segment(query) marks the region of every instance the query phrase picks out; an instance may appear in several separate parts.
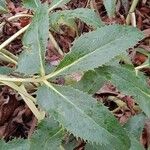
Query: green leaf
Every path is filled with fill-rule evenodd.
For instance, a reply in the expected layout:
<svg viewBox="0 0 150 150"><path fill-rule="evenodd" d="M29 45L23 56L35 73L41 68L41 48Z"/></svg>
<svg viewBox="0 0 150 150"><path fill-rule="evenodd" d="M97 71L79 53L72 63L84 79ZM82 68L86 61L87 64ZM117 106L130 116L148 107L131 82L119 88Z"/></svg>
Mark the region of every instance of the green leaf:
<svg viewBox="0 0 150 150"><path fill-rule="evenodd" d="M74 134L77 137L79 137L90 142L93 142L98 143L102 145L107 145L111 146L113 142L113 147L117 150L127 150L130 146L130 142L126 133L120 125L116 119L109 111L106 107L99 103L97 103L95 99L94 99L90 96L78 90L74 89L70 87L60 86L53 86L49 83L46 83L47 86L43 86L38 89L37 93L37 97L38 103L41 107L47 111L58 121L70 132Z"/></svg>
<svg viewBox="0 0 150 150"><path fill-rule="evenodd" d="M94 31L86 34L82 36L75 41L70 53L67 55L65 57L62 61L57 68L54 73L51 74L47 77L52 77L58 75L74 73L74 72L87 71L91 69L95 68L108 62L113 58L123 52L129 48L134 46L138 41L144 38L143 33L139 31L135 28L129 26L115 25L111 25L109 26L102 27Z"/></svg>
<svg viewBox="0 0 150 150"><path fill-rule="evenodd" d="M25 48L25 49L19 58L18 67L17 71L26 74L33 74L41 72L42 73L44 69L44 63L46 47L48 36L49 29L48 10L47 5L43 4L45 5L42 5L38 8L36 13L30 26L26 32L23 38L23 44Z"/></svg>
<svg viewBox="0 0 150 150"><path fill-rule="evenodd" d="M4 66L0 67L0 75L5 75L10 74L13 70L14 69L7 67L2 67Z"/></svg>
<svg viewBox="0 0 150 150"><path fill-rule="evenodd" d="M0 13L4 13L8 11L7 10L6 1L4 0L0 0Z"/></svg>
<svg viewBox="0 0 150 150"><path fill-rule="evenodd" d="M99 69L94 69L96 70L92 70L88 71L85 73L80 81L73 85L73 87L82 91L86 92L90 94L94 94L105 84L107 79L106 78L107 74L109 77L109 73L108 75L107 72L100 70L99 72Z"/></svg>
<svg viewBox="0 0 150 150"><path fill-rule="evenodd" d="M59 122L53 121L55 120L49 117L47 117L39 126L38 124L38 129L33 136L32 135L30 142L31 140L30 149L33 150L49 150L51 148L53 150L60 150L60 147L62 139L64 135L64 133L63 128L57 123Z"/></svg>
<svg viewBox="0 0 150 150"><path fill-rule="evenodd" d="M146 118L144 114L141 114L137 115L131 118L128 122L128 123L125 124L124 129L125 127L127 131L131 141L131 146L129 150L144 150L144 148L139 142L140 136L144 127L144 123ZM85 147L85 150L110 150L110 147L106 145L107 146L96 145L92 145L88 143L87 143ZM112 147L111 148L112 150Z"/></svg>
<svg viewBox="0 0 150 150"><path fill-rule="evenodd" d="M25 8L26 6L26 8L35 10L39 7L41 3L40 4L40 0L23 0L23 4Z"/></svg>
<svg viewBox="0 0 150 150"><path fill-rule="evenodd" d="M116 0L103 0L104 5L106 10L109 17L112 18L115 14L115 10Z"/></svg>
<svg viewBox="0 0 150 150"><path fill-rule="evenodd" d="M51 118L48 118L42 122L39 126L37 131L35 131L35 134L31 137L32 138L27 140L23 139L15 139L7 143L1 140L0 143L0 148L3 150L41 150L41 149L45 150L49 150L51 148L53 150L60 150L61 141L63 137L63 131L61 127L59 127L59 124Z"/></svg>
<svg viewBox="0 0 150 150"><path fill-rule="evenodd" d="M146 116L144 114L140 114L135 116L134 116L131 118L129 120L124 126L124 128L128 131L130 136L131 144L130 150L144 150L144 147L140 144L139 139L140 141L140 137L142 133L145 123L146 119Z"/></svg>
<svg viewBox="0 0 150 150"><path fill-rule="evenodd" d="M131 146L129 150L146 150L144 148L140 143L133 135L129 135L130 137L131 142Z"/></svg>
<svg viewBox="0 0 150 150"><path fill-rule="evenodd" d="M143 114L139 114L139 115L134 116L131 118L129 120L124 126L129 133L130 131L130 134L134 135L134 137L138 140L139 140L143 130L145 124L146 118L147 117Z"/></svg>
<svg viewBox="0 0 150 150"><path fill-rule="evenodd" d="M63 5L64 5L70 1L72 0L52 0L52 3L50 4L49 11L50 11L54 9L62 6Z"/></svg>
<svg viewBox="0 0 150 150"><path fill-rule="evenodd" d="M143 75L139 73L137 77L135 71L133 68L125 67L109 67L106 69L108 69L111 75L111 80L117 87L120 90L127 95L132 95L136 101L139 105L140 107L149 118L150 116L150 94L149 87L147 85L144 75Z"/></svg>
<svg viewBox="0 0 150 150"><path fill-rule="evenodd" d="M66 24L71 21L70 20L78 18L79 19L86 23L86 24L91 26L95 28L98 28L102 26L103 24L101 20L99 18L94 11L94 10L86 8L77 8L79 9L71 10L67 10L63 11L55 12L50 15L50 26L51 28L55 28L57 26L61 24Z"/></svg>

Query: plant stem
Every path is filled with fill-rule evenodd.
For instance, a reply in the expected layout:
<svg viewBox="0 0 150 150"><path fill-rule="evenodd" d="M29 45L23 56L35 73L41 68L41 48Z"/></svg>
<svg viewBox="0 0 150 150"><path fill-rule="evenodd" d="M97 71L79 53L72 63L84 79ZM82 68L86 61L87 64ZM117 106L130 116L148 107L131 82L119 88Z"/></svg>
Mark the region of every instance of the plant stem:
<svg viewBox="0 0 150 150"><path fill-rule="evenodd" d="M33 15L25 14L16 14L16 15L11 17L6 20L10 21L15 20L15 19L23 17L33 17ZM0 28L5 25L6 22L2 22L0 25Z"/></svg>
<svg viewBox="0 0 150 150"><path fill-rule="evenodd" d="M0 51L6 46L14 40L20 35L24 32L26 31L30 24L29 24L17 32L8 39L1 44L0 47Z"/></svg>
<svg viewBox="0 0 150 150"><path fill-rule="evenodd" d="M38 120L38 122L39 122L44 119L45 115L45 113L40 113L39 111L31 99L27 97L21 93L19 91L19 93L23 99L24 101L32 112ZM26 90L24 86L23 85L19 87L24 91L25 93L26 91Z"/></svg>
<svg viewBox="0 0 150 150"><path fill-rule="evenodd" d="M0 51L0 55L4 57L6 61L14 64L17 65L17 61L16 61L10 57L5 54L1 52Z"/></svg>
<svg viewBox="0 0 150 150"><path fill-rule="evenodd" d="M0 81L4 81L15 82L31 82L35 83L36 82L37 83L42 81L42 79L38 78L18 78L12 77L5 75L0 75Z"/></svg>
<svg viewBox="0 0 150 150"><path fill-rule="evenodd" d="M133 1L128 14L126 20L126 24L129 25L131 20L131 15L130 17L131 13L133 13L134 12L139 1L140 0L133 0Z"/></svg>
<svg viewBox="0 0 150 150"><path fill-rule="evenodd" d="M18 61L18 57L13 54L5 49L1 49L1 52L13 59L13 60Z"/></svg>
<svg viewBox="0 0 150 150"><path fill-rule="evenodd" d="M35 103L36 103L36 99L34 98L29 94L23 90L18 86L14 83L13 82L1 81L0 82L3 83L5 85L6 85L17 91L25 96L30 99Z"/></svg>
<svg viewBox="0 0 150 150"><path fill-rule="evenodd" d="M58 53L62 56L64 55L62 50L60 48L54 37L51 32L49 32L49 36L52 43L56 49Z"/></svg>

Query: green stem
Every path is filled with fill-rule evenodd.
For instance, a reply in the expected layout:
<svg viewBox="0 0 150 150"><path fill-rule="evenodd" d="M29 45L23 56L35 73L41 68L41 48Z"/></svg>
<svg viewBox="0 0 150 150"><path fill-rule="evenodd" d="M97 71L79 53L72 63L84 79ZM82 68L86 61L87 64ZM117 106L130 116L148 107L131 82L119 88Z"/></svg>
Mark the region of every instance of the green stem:
<svg viewBox="0 0 150 150"><path fill-rule="evenodd" d="M33 78L35 77L31 78L20 78L12 77L5 75L0 75L0 81L4 81L15 82L31 82L35 83L36 82L37 83L42 81L42 79L38 78Z"/></svg>
<svg viewBox="0 0 150 150"><path fill-rule="evenodd" d="M14 64L17 65L17 61L16 61L10 57L5 54L1 52L0 51L0 55L4 57L6 61Z"/></svg>
<svg viewBox="0 0 150 150"><path fill-rule="evenodd" d="M131 20L131 13L133 13L134 12L139 1L140 0L133 0L133 1L128 14L126 20L126 24L129 25Z"/></svg>
<svg viewBox="0 0 150 150"><path fill-rule="evenodd" d="M38 122L39 122L44 119L45 115L45 113L39 112L39 111L31 99L27 97L21 93L19 91L19 93L23 99L24 101L35 116L38 120ZM22 86L20 86L21 90L22 90L27 93L25 88L22 84Z"/></svg>
<svg viewBox="0 0 150 150"><path fill-rule="evenodd" d="M1 52L12 58L14 61L18 61L18 57L13 54L5 49L1 49Z"/></svg>
<svg viewBox="0 0 150 150"><path fill-rule="evenodd" d="M35 103L36 103L36 99L34 98L29 94L23 90L18 86L14 83L5 81L0 81L2 83L5 85L6 85L17 91L25 96L30 99Z"/></svg>

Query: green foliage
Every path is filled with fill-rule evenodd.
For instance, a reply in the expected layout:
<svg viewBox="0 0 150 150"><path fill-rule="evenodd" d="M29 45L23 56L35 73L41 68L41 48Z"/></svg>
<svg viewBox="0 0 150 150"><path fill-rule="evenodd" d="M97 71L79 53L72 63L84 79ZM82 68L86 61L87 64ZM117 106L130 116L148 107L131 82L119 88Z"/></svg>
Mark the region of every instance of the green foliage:
<svg viewBox="0 0 150 150"><path fill-rule="evenodd" d="M64 131L63 130L55 120L49 117L44 120L43 121L43 122L39 124L38 128L35 132L31 138L26 140L20 139L19 140L15 139L7 143L3 142L5 141L0 141L0 149L3 150L42 150L40 149L49 150L60 150L61 140L62 140Z"/></svg>
<svg viewBox="0 0 150 150"><path fill-rule="evenodd" d="M104 70L94 69L96 70L92 70L88 71L85 73L80 81L73 85L73 87L85 92L90 93L88 94L93 94L97 92L100 88L101 87L105 84L103 83L106 83L107 78L109 78L109 74Z"/></svg>
<svg viewBox="0 0 150 150"><path fill-rule="evenodd" d="M140 135L141 135L145 124L146 118L147 117L143 114L138 114L140 115L137 115L129 119L129 120L124 126L128 132L129 131L138 141L140 139Z"/></svg>
<svg viewBox="0 0 150 150"><path fill-rule="evenodd" d="M41 72L42 73L45 63L44 59L45 57L46 47L48 36L48 29L49 25L48 16L48 7L45 5L41 5L38 9L36 13L30 26L26 32L23 38L24 49L25 49L19 58L18 67L17 71L26 74L33 74Z"/></svg>
<svg viewBox="0 0 150 150"><path fill-rule="evenodd" d="M136 44L139 40L143 39L143 34L142 34L135 28L126 26L116 25L112 25L108 26L102 27L101 28L94 31L86 34L80 37L75 41L70 53L67 55L65 57L58 66L52 76L69 74L72 73L76 72L87 71L102 65L108 62L113 58L126 50Z"/></svg>
<svg viewBox="0 0 150 150"><path fill-rule="evenodd" d="M74 27L74 19L78 18L79 19L84 22L88 25L93 26L91 27L97 28L101 27L103 24L101 20L99 18L95 13L93 10L86 8L77 8L79 9L71 10L67 10L55 12L51 14L49 19L50 21L50 27L55 30L58 29L59 25L65 24L71 26L73 25Z"/></svg>
<svg viewBox="0 0 150 150"><path fill-rule="evenodd" d="M13 71L13 69L8 67L0 67L0 74L3 75L7 75Z"/></svg>
<svg viewBox="0 0 150 150"><path fill-rule="evenodd" d="M25 8L26 6L26 8L35 10L39 7L41 3L40 4L40 0L23 0L23 4Z"/></svg>
<svg viewBox="0 0 150 150"><path fill-rule="evenodd" d="M103 0L104 5L106 10L109 17L112 18L115 14L115 10L116 6L115 8L116 4L116 0Z"/></svg>
<svg viewBox="0 0 150 150"><path fill-rule="evenodd" d="M0 13L6 13L7 12L6 1L4 0L0 0Z"/></svg>
<svg viewBox="0 0 150 150"><path fill-rule="evenodd" d="M140 107L149 118L150 116L150 97L150 93L149 88L146 82L145 77L141 74L136 75L135 70L133 68L125 67L109 67L109 71L111 75L111 81L116 85L118 89L122 91L126 94L128 95L132 95L135 99L137 103L138 103ZM131 88L128 88L129 87Z"/></svg>
<svg viewBox="0 0 150 150"><path fill-rule="evenodd" d="M114 147L118 150L120 149L125 150L129 148L130 144L130 143L126 134L112 114L101 104L98 104L93 98L82 92L74 89L70 87L60 86L55 86L49 85L49 87L45 86L40 87L38 91L37 92L37 98L38 102L42 108L43 108L55 117L55 119L59 121L68 131L72 133L77 137L81 137L81 138L90 142L94 142L103 145L111 145L112 141L114 143ZM126 141L124 139L125 137Z"/></svg>
<svg viewBox="0 0 150 150"><path fill-rule="evenodd" d="M23 2L25 7L35 10L32 22L24 35L23 40L24 51L20 54L18 64L16 71L20 78L12 74L11 76L7 75L3 76L2 74L9 74L9 69L0 68L1 75L0 78L0 82L9 86L18 92L22 97L33 113L37 118L39 122L43 116L41 109L45 111L47 115L46 120L39 124L37 130L30 139L22 140L14 140L6 144L4 141L0 141L0 146L3 150L7 149L26 150L33 149L55 150L60 149L61 142L65 129L78 138L79 137L88 143L85 149L102 149L106 150L111 148L117 150L140 149L139 143L134 135L133 124L136 125L137 121L141 122L142 118L130 120L126 126L126 131L119 123L110 111L101 103L96 101L92 96L86 93L93 94L107 81L111 81L122 91L126 94L132 95L137 101L139 105L148 117L150 116L150 100L149 102L150 93L145 82L143 80L143 75L136 76L134 69L125 67L118 67L110 64L111 59L116 63L116 57L135 45L144 38L143 33L137 29L132 27L121 25L111 25L102 27L102 22L98 19L93 10L80 8L75 10L69 10L57 12L51 12L56 8L60 7L71 0L53 0L48 9L47 4L42 4L38 1L32 1L28 0ZM49 29L53 28L53 26L61 24L65 22L74 22L75 17L83 21L87 24L97 29L81 36L75 40L69 52L55 69L46 66L45 57ZM64 76L78 72L85 73L81 81L73 86L74 87L52 84L56 77L60 75ZM106 6L106 1L104 3L110 17L112 17L114 13L114 1ZM32 91L36 91L36 99L28 93L28 89L26 85L31 85L30 82L34 84L35 88L29 90ZM141 131L142 127L138 126L137 130ZM110 66L102 66L107 63ZM134 134L138 136L140 132ZM50 115L55 119L49 118ZM46 70L52 70L48 72L48 74Z"/></svg>
<svg viewBox="0 0 150 150"><path fill-rule="evenodd" d="M131 141L131 145L130 150L136 150L134 149L139 150L144 150L144 147L140 144L139 139L140 141L140 136L142 133L144 127L145 121L146 118L144 114L141 114L137 115L129 119L129 120L124 126L129 133L129 136Z"/></svg>
<svg viewBox="0 0 150 150"><path fill-rule="evenodd" d="M72 0L52 0L52 4L51 2L49 9L50 11L63 5L69 2L70 1Z"/></svg>

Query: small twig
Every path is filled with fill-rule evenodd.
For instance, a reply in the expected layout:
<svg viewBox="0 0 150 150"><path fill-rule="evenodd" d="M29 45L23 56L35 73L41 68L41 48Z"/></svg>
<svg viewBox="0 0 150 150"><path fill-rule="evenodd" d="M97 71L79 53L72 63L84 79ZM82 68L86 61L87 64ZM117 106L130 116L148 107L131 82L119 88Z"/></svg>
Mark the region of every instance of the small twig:
<svg viewBox="0 0 150 150"><path fill-rule="evenodd" d="M17 32L8 39L1 44L0 47L0 51L10 43L14 40L20 35L26 31L30 24L29 24Z"/></svg>
<svg viewBox="0 0 150 150"><path fill-rule="evenodd" d="M52 43L56 49L58 53L62 56L64 55L63 52L59 46L51 32L49 32L49 36Z"/></svg>
<svg viewBox="0 0 150 150"><path fill-rule="evenodd" d="M136 27L136 17L134 12L132 13L131 14L131 23L133 27Z"/></svg>
<svg viewBox="0 0 150 150"><path fill-rule="evenodd" d="M16 14L16 15L9 18L6 20L10 21L23 17L33 17L33 15L25 14ZM2 22L0 25L0 28L5 25L6 22Z"/></svg>
<svg viewBox="0 0 150 150"><path fill-rule="evenodd" d="M139 1L140 0L133 0L133 1L128 14L126 20L126 24L129 25L131 20L131 13L133 13L134 12Z"/></svg>

